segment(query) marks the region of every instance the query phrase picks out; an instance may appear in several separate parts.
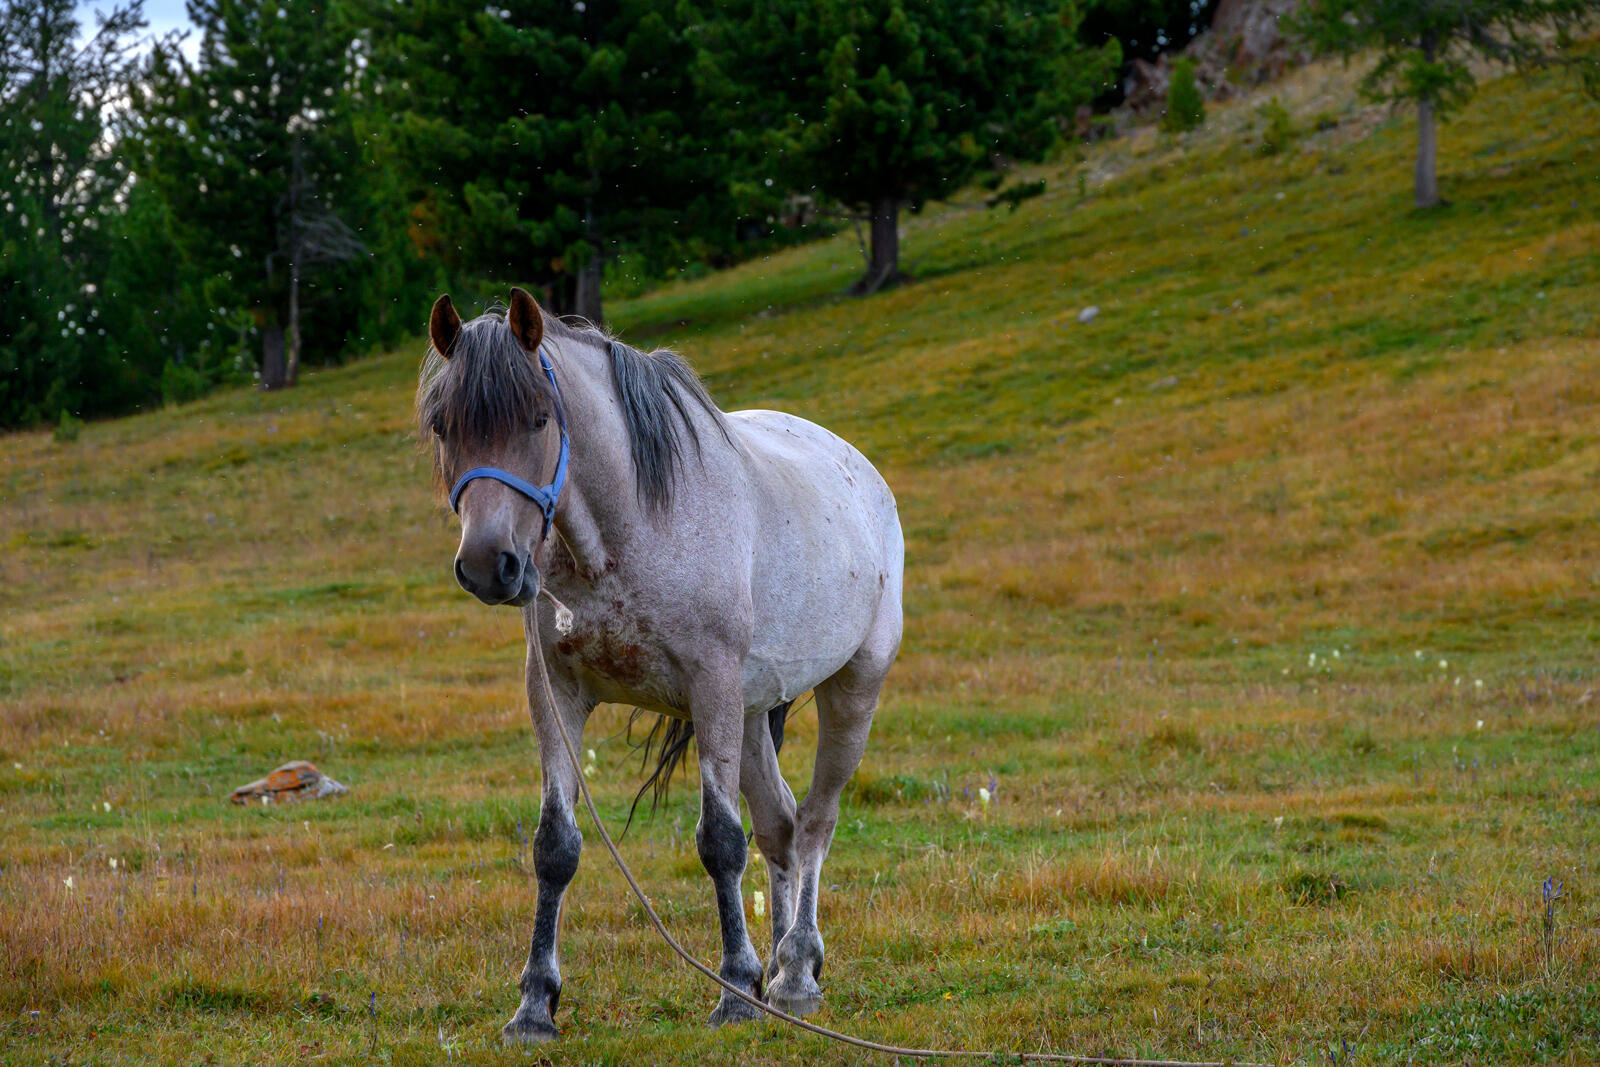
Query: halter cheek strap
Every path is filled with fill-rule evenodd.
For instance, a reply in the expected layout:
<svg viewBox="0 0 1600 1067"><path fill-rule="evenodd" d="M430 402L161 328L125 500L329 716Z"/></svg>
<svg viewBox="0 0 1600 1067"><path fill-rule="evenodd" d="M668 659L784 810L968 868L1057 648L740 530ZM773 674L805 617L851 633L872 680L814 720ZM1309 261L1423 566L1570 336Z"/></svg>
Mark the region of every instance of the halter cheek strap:
<svg viewBox="0 0 1600 1067"><path fill-rule="evenodd" d="M470 482L480 479L495 480L522 494L540 508L544 520L541 540L548 537L553 521L554 515L566 477L570 452L568 435L564 419L560 414L560 392L550 362L541 349L538 354L540 366L555 392L560 420L560 448L557 466L552 482L547 486L537 486L510 472L495 467L476 467L465 472L457 481L451 491L449 501L452 511L459 513L458 502L463 491Z"/></svg>

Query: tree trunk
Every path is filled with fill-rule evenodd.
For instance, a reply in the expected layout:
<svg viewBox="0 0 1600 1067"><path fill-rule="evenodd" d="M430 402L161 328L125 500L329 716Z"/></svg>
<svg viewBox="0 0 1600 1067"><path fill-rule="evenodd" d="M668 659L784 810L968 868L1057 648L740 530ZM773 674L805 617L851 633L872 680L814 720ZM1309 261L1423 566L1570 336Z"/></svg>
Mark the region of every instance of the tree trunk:
<svg viewBox="0 0 1600 1067"><path fill-rule="evenodd" d="M287 344L285 375L284 384L290 386L296 385L301 356L300 304L299 299L300 266L297 260L298 249L295 258L291 258L288 300Z"/></svg>
<svg viewBox="0 0 1600 1067"><path fill-rule="evenodd" d="M304 179L303 164L303 140L297 132L292 143L290 158L290 177L286 200L287 252L289 267L287 358L281 381L267 385L265 365L263 371L263 386L268 389L294 385L297 376L300 354L299 307L299 285L302 250L302 238L300 232L300 196Z"/></svg>
<svg viewBox="0 0 1600 1067"><path fill-rule="evenodd" d="M264 326L262 336L262 364L259 385L264 390L272 390L281 388L286 384L285 345L284 327L274 319Z"/></svg>
<svg viewBox="0 0 1600 1067"><path fill-rule="evenodd" d="M602 265L597 251L579 271L575 280L575 288L572 312L598 326L603 324L601 293Z"/></svg>
<svg viewBox="0 0 1600 1067"><path fill-rule="evenodd" d="M892 285L904 279L898 268L898 216L901 202L895 197L884 197L874 203L871 210L870 257L867 274L851 288L858 295L870 295L886 285Z"/></svg>
<svg viewBox="0 0 1600 1067"><path fill-rule="evenodd" d="M1418 208L1432 208L1440 203L1436 172L1436 151L1434 106L1431 100L1423 99L1418 101L1418 149L1415 172L1415 203Z"/></svg>

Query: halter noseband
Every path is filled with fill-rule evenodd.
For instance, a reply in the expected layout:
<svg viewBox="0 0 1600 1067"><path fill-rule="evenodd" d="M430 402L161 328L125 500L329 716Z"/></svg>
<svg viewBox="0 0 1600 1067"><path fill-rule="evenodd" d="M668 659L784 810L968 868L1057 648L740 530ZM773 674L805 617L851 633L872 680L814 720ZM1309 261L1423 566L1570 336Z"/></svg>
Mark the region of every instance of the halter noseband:
<svg viewBox="0 0 1600 1067"><path fill-rule="evenodd" d="M465 487L476 479L491 479L506 485L525 496L541 509L544 521L541 541L549 536L556 507L566 478L569 456L569 440L564 418L561 412L559 387L554 376L552 365L541 349L538 353L540 366L555 392L561 437L558 462L552 482L546 487L536 486L512 473L493 467L476 467L465 472L457 481L451 491L449 501L452 510L459 514L458 501Z"/></svg>

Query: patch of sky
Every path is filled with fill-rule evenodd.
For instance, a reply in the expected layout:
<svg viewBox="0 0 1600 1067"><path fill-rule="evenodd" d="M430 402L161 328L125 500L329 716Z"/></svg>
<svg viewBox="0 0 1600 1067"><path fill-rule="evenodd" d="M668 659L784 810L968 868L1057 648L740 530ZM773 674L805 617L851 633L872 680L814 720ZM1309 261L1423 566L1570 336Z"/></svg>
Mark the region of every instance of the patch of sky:
<svg viewBox="0 0 1600 1067"><path fill-rule="evenodd" d="M151 41L175 31L190 31L182 46L182 51L192 62L198 57L199 35L187 15L185 0L145 0L143 10L147 25L140 51L148 51ZM97 13L107 15L117 8L126 5L115 0L80 0L75 12L78 23L80 40L86 42L95 32L99 24Z"/></svg>

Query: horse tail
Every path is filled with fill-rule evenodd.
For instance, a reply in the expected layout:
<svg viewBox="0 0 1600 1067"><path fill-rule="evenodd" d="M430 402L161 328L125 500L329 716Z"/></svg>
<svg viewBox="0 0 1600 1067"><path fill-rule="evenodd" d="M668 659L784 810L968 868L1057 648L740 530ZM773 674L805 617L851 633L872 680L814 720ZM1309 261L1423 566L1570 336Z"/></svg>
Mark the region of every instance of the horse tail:
<svg viewBox="0 0 1600 1067"><path fill-rule="evenodd" d="M641 769L648 768L653 756L656 765L636 794L630 808L623 831L624 835L630 826L639 804L647 792L652 793L650 809L651 814L665 801L673 776L686 757L694 735L692 721L657 714L656 719L643 741L633 747L641 751ZM768 711L767 720L775 751L781 749L786 720L793 702L785 701ZM628 725L630 739L634 724L647 712L634 707Z"/></svg>
<svg viewBox="0 0 1600 1067"><path fill-rule="evenodd" d="M771 709L768 713L768 724L773 743L775 753L781 750L784 739L785 726L793 701L789 700L782 703Z"/></svg>

